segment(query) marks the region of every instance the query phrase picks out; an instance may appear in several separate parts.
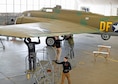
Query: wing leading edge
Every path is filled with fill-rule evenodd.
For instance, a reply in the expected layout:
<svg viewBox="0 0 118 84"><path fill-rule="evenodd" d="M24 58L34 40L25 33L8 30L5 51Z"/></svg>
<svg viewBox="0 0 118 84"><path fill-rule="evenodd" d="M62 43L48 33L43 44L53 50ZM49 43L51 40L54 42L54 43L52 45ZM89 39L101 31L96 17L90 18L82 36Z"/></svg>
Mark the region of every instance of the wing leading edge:
<svg viewBox="0 0 118 84"><path fill-rule="evenodd" d="M51 20L46 22L30 23L24 24L20 24L5 26L0 26L0 35L8 36L19 37L36 37L40 36L38 37L49 36L57 36L69 34L73 34L84 33L95 33L100 31L96 28L88 26L78 24L66 21L55 20Z"/></svg>

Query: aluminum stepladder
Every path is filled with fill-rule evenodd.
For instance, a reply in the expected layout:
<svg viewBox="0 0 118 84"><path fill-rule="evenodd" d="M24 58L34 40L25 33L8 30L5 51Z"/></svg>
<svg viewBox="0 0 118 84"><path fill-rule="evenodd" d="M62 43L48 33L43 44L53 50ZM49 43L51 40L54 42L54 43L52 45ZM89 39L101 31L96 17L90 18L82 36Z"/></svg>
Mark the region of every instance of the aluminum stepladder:
<svg viewBox="0 0 118 84"><path fill-rule="evenodd" d="M53 71L54 77L53 81L54 79L54 84L57 84L57 81L58 83L61 75L62 70L61 69L62 65L59 65L54 62L55 61L52 62L53 59L54 61L56 57L55 58L56 54L57 56L56 49L55 47L47 46L48 56L51 62L49 62L53 65L54 69L54 73ZM61 67L60 68L60 66L61 66Z"/></svg>
<svg viewBox="0 0 118 84"><path fill-rule="evenodd" d="M36 74L35 73L35 78L38 83L39 84L41 84L41 80L43 80L43 84L54 84L54 68L52 64L52 61L51 60L47 49L49 48L47 46L43 48L43 60L39 60L39 64L42 69L43 70L39 73L42 73L43 72L42 76L41 75L41 74L38 73ZM40 50L37 50L37 52L40 52ZM38 76L36 75L38 74L40 75L40 76L40 77ZM45 61L45 56L47 58ZM44 77L42 79L41 77L42 77Z"/></svg>
<svg viewBox="0 0 118 84"><path fill-rule="evenodd" d="M34 79L34 82L32 83L37 84L54 84L54 68L52 64L52 62L49 56L48 57L47 47L44 47L43 49L43 59L46 55L47 59L48 60L39 60L38 56L37 57L37 67L35 71L31 71L27 70L27 65L28 55L25 60L26 64L26 73L27 79L31 79L30 78ZM37 56L39 52L40 53L42 50L37 50L36 52Z"/></svg>

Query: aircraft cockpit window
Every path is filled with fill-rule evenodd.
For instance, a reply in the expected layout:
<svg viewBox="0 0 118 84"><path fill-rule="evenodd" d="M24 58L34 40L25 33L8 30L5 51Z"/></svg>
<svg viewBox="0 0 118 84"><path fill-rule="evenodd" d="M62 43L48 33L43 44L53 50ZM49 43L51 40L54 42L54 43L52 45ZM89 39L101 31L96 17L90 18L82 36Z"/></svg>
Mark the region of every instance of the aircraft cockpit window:
<svg viewBox="0 0 118 84"><path fill-rule="evenodd" d="M51 8L43 8L42 11L45 12L53 12L53 9Z"/></svg>
<svg viewBox="0 0 118 84"><path fill-rule="evenodd" d="M46 9L46 12L53 12L53 10L51 9Z"/></svg>

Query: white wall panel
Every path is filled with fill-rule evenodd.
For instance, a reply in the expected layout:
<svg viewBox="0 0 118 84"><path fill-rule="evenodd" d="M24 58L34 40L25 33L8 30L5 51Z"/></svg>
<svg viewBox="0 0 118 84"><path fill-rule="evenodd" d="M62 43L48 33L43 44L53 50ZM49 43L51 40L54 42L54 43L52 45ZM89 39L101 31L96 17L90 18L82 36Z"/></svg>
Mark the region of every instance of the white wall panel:
<svg viewBox="0 0 118 84"><path fill-rule="evenodd" d="M12 13L13 11L13 5L7 5L7 7L6 11Z"/></svg>
<svg viewBox="0 0 118 84"><path fill-rule="evenodd" d="M118 5L112 4L113 5L109 4L100 4L102 5L98 4L87 4L79 2L77 3L80 5L76 6L76 10L81 10L81 7L85 7L90 9L90 12L104 15L109 16L116 16L117 15L117 11ZM77 5L77 4L76 3L76 5Z"/></svg>
<svg viewBox="0 0 118 84"><path fill-rule="evenodd" d="M1 0L0 3L1 4L6 4L7 0Z"/></svg>
<svg viewBox="0 0 118 84"><path fill-rule="evenodd" d="M16 13L20 11L21 11L20 5L14 5L14 12L13 10L14 14L16 11Z"/></svg>
<svg viewBox="0 0 118 84"><path fill-rule="evenodd" d="M1 7L0 12L1 13L6 12L6 5L0 5L0 9Z"/></svg>
<svg viewBox="0 0 118 84"><path fill-rule="evenodd" d="M7 4L13 4L14 0L7 0Z"/></svg>
<svg viewBox="0 0 118 84"><path fill-rule="evenodd" d="M14 12L12 13L22 12L28 10L38 10L44 7L55 7L57 5L61 5L63 9L81 10L81 7L87 7L89 8L91 12L105 15L116 15L117 13L118 4L117 4L118 2L117 0L1 0L0 2L0 6L2 9L1 8L0 12ZM114 5L115 3L116 5Z"/></svg>

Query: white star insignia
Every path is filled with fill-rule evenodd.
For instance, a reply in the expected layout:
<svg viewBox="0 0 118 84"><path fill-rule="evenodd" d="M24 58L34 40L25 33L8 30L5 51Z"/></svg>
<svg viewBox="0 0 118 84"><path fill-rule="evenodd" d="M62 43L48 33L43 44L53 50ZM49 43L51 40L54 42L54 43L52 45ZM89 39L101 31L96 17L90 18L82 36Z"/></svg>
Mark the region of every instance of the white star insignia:
<svg viewBox="0 0 118 84"><path fill-rule="evenodd" d="M118 23L117 25L113 25L114 28L115 26L115 28L114 32L118 31Z"/></svg>

